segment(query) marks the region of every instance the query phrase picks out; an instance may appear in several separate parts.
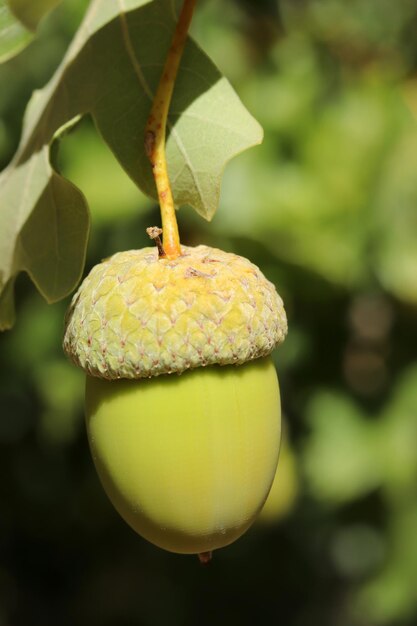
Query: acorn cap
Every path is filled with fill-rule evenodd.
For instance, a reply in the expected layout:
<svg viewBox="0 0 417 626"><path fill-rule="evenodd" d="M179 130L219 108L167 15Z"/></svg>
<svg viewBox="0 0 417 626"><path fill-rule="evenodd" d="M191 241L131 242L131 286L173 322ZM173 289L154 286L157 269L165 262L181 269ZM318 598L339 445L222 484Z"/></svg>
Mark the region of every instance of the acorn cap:
<svg viewBox="0 0 417 626"><path fill-rule="evenodd" d="M157 248L147 248L117 253L94 267L74 296L67 314L63 347L67 355L90 375L108 379L128 378L133 379L183 371L200 366L238 364L267 355L284 339L287 332L287 322L282 300L271 283L266 279L257 267L243 257L201 245L195 248L182 246L182 256L172 260L159 258Z"/></svg>

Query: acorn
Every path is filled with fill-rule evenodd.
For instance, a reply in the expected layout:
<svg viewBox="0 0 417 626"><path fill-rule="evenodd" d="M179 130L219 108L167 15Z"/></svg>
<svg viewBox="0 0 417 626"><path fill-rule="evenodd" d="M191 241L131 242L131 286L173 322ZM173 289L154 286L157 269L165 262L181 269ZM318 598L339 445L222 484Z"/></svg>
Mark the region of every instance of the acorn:
<svg viewBox="0 0 417 626"><path fill-rule="evenodd" d="M278 459L280 436L280 399L277 376L269 353L286 337L287 323L283 303L275 288L254 264L242 257L200 244L196 247L181 246L181 255L172 259L159 255L156 247L119 252L93 268L74 296L68 311L63 346L68 356L86 372L86 422L91 452L103 487L118 512L135 531L154 544L171 552L197 554L204 560L213 550L230 544L249 528L264 504L273 481Z"/></svg>

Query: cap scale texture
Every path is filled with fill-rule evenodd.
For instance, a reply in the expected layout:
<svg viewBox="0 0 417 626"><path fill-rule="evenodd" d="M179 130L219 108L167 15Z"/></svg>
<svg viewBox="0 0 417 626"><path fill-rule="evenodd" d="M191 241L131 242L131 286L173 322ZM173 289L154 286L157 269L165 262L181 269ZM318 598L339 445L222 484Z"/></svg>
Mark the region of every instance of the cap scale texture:
<svg viewBox="0 0 417 626"><path fill-rule="evenodd" d="M215 364L241 364L249 360L268 355L285 337L287 330L287 321L282 301L275 288L251 262L242 257L202 245L194 248L182 246L182 256L174 260L159 258L156 247L117 253L94 267L86 278L73 298L67 314L63 347L69 357L91 375L108 379L149 377L174 372L180 373L190 368Z"/></svg>

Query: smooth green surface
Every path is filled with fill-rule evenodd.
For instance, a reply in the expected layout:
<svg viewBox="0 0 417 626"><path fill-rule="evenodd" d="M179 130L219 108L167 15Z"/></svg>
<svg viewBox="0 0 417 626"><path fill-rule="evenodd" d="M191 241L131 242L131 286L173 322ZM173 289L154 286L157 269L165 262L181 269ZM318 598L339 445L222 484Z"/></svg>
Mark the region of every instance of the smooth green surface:
<svg viewBox="0 0 417 626"><path fill-rule="evenodd" d="M141 535L153 543L170 551L184 553L198 553L228 545L246 531L265 501L274 477L278 456L280 436L280 403L277 376L271 359L267 358L240 366L198 368L181 376L173 375L138 381L110 381L87 377L86 390L86 406L87 426L92 454L102 483L109 497L123 518Z"/></svg>

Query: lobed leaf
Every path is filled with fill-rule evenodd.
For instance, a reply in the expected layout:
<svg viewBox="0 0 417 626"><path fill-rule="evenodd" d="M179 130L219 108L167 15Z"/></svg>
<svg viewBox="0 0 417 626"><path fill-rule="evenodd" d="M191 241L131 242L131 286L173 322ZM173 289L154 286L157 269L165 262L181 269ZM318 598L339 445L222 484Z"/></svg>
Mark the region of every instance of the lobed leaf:
<svg viewBox="0 0 417 626"><path fill-rule="evenodd" d="M47 86L33 95L26 112L20 146L12 162L0 177L1 216L0 249L0 328L10 327L12 320L12 284L19 271L27 271L46 300L56 301L72 291L79 280L83 269L89 224L88 208L82 193L60 175L50 154L53 143L83 115L91 114L101 135L132 180L147 194L157 198L150 166L144 150L143 134L153 95L161 73L176 21L176 5L170 0L119 0L111 3L106 0L93 0L85 17L62 63ZM169 119L167 155L176 206L191 204L205 219L211 219L218 205L222 171L233 156L262 140L262 130L244 107L228 82L196 44L188 40L173 97Z"/></svg>

